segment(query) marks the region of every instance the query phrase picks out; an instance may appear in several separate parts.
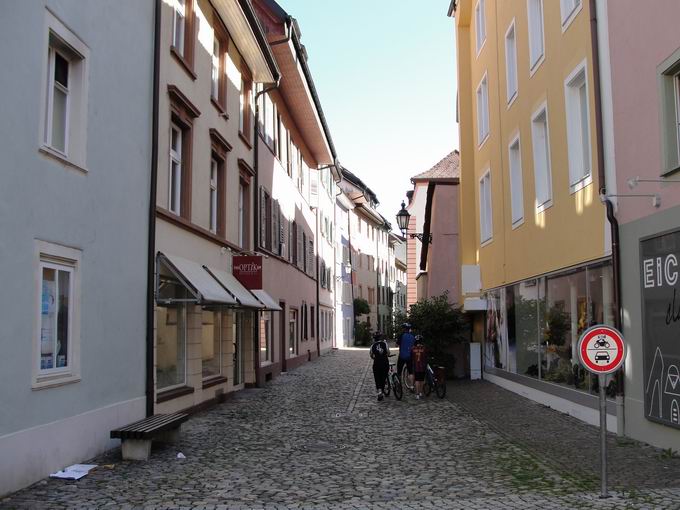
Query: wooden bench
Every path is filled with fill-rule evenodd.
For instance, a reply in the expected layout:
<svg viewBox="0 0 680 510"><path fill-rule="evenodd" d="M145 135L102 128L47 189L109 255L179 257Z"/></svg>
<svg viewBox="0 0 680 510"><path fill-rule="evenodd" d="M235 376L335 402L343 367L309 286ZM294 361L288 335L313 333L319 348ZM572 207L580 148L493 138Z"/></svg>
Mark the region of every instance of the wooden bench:
<svg viewBox="0 0 680 510"><path fill-rule="evenodd" d="M166 442L174 442L178 440L181 424L187 420L190 415L183 413L176 413L172 414L163 414L155 415L120 428L112 430L109 437L121 439L122 443L122 455L124 460L148 460L150 452L152 440L156 440Z"/></svg>

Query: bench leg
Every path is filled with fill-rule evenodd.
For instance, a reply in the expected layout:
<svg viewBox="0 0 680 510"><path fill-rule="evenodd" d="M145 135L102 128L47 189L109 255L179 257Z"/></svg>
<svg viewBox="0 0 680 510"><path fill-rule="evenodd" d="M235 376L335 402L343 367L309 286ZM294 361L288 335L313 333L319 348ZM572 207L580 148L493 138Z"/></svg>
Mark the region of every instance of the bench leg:
<svg viewBox="0 0 680 510"><path fill-rule="evenodd" d="M149 459L151 447L151 440L126 439L122 441L122 456L124 460L136 460L145 461Z"/></svg>
<svg viewBox="0 0 680 510"><path fill-rule="evenodd" d="M168 430L157 435L154 439L160 442L169 443L175 443L179 441L180 437L180 430L181 426L174 429Z"/></svg>

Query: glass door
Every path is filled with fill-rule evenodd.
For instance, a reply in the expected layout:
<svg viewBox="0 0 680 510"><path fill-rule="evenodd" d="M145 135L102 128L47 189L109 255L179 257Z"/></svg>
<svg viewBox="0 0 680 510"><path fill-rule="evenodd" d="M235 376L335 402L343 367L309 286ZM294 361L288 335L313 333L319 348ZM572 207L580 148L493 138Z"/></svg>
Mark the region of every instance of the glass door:
<svg viewBox="0 0 680 510"><path fill-rule="evenodd" d="M244 317L243 312L237 311L239 312L235 312L235 333L233 337L233 385L236 386L241 384L243 379L243 353Z"/></svg>

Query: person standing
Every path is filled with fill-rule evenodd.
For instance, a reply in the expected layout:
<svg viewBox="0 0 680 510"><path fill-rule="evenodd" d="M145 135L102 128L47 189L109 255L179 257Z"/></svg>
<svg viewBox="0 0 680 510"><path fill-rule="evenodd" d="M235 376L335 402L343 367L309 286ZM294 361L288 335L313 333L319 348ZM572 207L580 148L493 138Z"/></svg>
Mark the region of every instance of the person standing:
<svg viewBox="0 0 680 510"><path fill-rule="evenodd" d="M415 337L415 343L411 351L411 360L415 381L416 400L422 399L424 395L422 395L428 360L427 359L427 350L423 342L423 338L420 334Z"/></svg>
<svg viewBox="0 0 680 510"><path fill-rule="evenodd" d="M411 325L407 323L402 324L403 330L396 343L399 348L399 354L397 366L397 374L401 379L403 367L406 365L409 376L411 388L413 384L413 379L411 363L411 350L415 343L415 338L411 331Z"/></svg>
<svg viewBox="0 0 680 510"><path fill-rule="evenodd" d="M373 336L374 341L370 349L370 355L373 360L373 371L377 393L377 397L378 401L382 401L384 397L383 389L389 370L389 347L387 343L383 338L381 332L376 332Z"/></svg>

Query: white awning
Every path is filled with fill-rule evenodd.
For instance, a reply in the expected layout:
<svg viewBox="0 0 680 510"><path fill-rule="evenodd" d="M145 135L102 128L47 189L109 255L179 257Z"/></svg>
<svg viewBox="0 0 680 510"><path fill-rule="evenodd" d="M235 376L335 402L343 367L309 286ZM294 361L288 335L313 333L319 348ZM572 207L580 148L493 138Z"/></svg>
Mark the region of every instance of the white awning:
<svg viewBox="0 0 680 510"><path fill-rule="evenodd" d="M198 303L204 303L208 304L212 303L230 305L237 305L238 301L218 283L200 264L175 255L170 255L159 252L158 260L162 263L184 283L188 284L193 289L189 289L198 299Z"/></svg>
<svg viewBox="0 0 680 510"><path fill-rule="evenodd" d="M256 296L258 300L262 302L265 306L265 309L271 311L282 311L282 309L270 295L266 291L262 290L252 290L251 292Z"/></svg>
<svg viewBox="0 0 680 510"><path fill-rule="evenodd" d="M262 309L263 305L255 298L251 292L247 289L231 274L227 271L206 267L206 270L214 276L217 281L236 298L241 306L245 307Z"/></svg>

